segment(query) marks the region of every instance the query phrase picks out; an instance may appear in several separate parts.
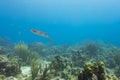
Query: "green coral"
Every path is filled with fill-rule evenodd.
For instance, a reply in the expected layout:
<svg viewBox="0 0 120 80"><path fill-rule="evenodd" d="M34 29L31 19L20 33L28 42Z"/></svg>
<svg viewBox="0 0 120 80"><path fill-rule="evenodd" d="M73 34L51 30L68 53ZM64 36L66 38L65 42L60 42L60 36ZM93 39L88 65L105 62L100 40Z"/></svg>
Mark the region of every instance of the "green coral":
<svg viewBox="0 0 120 80"><path fill-rule="evenodd" d="M84 70L79 73L78 78L80 80L94 80L92 79L96 77L97 79L98 80L106 80L105 70L105 66L104 62L101 61L97 63L86 63L84 66Z"/></svg>
<svg viewBox="0 0 120 80"><path fill-rule="evenodd" d="M93 71L92 67L94 66L90 63L86 63L84 66L84 70L86 78L86 79L90 80L88 79L92 80Z"/></svg>

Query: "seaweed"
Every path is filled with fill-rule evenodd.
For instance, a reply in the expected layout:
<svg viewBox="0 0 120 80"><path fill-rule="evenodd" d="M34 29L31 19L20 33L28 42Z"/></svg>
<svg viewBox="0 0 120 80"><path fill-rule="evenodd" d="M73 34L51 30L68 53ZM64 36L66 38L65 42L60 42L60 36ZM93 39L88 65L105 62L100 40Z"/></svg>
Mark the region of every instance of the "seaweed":
<svg viewBox="0 0 120 80"><path fill-rule="evenodd" d="M50 66L46 66L46 67L43 71L39 78L39 80L50 80L50 72L48 72L51 68L53 64L48 65Z"/></svg>
<svg viewBox="0 0 120 80"><path fill-rule="evenodd" d="M39 70L41 70L41 65L40 60L37 60L33 59L31 63L31 68L32 80L36 80L35 79L38 75Z"/></svg>
<svg viewBox="0 0 120 80"><path fill-rule="evenodd" d="M15 52L19 58L20 58L24 61L22 62L27 62L28 55L30 54L30 50L29 50L27 45L21 42L17 44L14 46L14 48Z"/></svg>
<svg viewBox="0 0 120 80"><path fill-rule="evenodd" d="M31 61L34 59L38 59L39 57L38 53L35 51L31 51L28 46L28 45L25 44L20 42L21 43L16 44L14 47L15 52L19 58L21 58L24 64L27 65L25 64L30 65Z"/></svg>

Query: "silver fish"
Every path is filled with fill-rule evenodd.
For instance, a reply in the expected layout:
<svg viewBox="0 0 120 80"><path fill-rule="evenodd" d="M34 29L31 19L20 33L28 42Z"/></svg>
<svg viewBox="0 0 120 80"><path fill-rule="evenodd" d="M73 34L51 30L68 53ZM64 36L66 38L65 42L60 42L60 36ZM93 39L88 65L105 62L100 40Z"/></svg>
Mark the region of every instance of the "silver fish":
<svg viewBox="0 0 120 80"><path fill-rule="evenodd" d="M39 36L46 37L53 45L53 42L50 36L44 32L40 31L41 30L31 29L31 32Z"/></svg>

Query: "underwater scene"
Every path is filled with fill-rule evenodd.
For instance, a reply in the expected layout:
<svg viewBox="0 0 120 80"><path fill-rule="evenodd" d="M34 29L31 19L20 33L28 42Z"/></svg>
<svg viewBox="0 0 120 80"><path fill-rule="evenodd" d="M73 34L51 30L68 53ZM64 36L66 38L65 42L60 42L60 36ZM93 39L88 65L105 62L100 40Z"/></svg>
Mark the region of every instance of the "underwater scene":
<svg viewBox="0 0 120 80"><path fill-rule="evenodd" d="M0 80L120 80L120 0L0 0Z"/></svg>

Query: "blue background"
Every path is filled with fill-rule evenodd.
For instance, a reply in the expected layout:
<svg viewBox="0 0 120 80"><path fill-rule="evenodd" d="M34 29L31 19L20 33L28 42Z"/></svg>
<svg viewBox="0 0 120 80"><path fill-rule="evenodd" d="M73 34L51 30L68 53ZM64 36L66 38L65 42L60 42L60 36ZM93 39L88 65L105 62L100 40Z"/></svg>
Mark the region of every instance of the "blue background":
<svg viewBox="0 0 120 80"><path fill-rule="evenodd" d="M53 40L56 44L62 44L66 43L73 44L81 41L88 40L100 40L113 44L120 45L120 0L0 0L0 37L8 37L10 38L12 42L23 41L27 43L32 43L30 42L38 41L46 43L48 43L48 41L46 38L37 36L33 34L30 30L33 29L37 29L45 32L50 35Z"/></svg>

